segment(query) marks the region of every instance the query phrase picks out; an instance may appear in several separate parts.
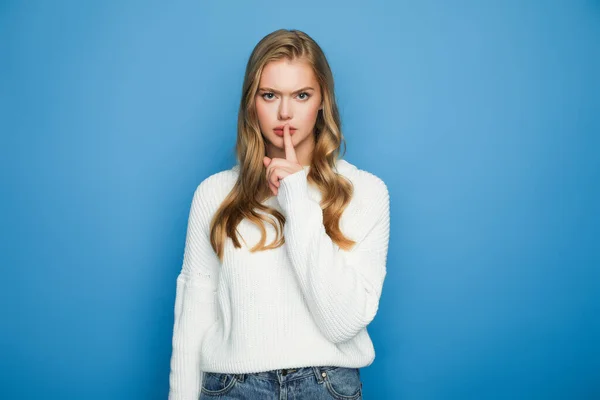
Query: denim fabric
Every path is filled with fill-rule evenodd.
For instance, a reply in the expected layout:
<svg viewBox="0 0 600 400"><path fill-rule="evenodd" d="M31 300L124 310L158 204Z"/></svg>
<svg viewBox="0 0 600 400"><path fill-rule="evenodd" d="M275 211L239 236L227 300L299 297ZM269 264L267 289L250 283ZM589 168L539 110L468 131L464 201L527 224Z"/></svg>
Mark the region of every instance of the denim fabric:
<svg viewBox="0 0 600 400"><path fill-rule="evenodd" d="M351 368L328 366L309 367L294 369L281 369L257 373L237 374L204 372L204 376L199 400L215 399L226 400L279 400L283 399L292 400L362 400L362 383L360 379L360 372L358 368Z"/></svg>

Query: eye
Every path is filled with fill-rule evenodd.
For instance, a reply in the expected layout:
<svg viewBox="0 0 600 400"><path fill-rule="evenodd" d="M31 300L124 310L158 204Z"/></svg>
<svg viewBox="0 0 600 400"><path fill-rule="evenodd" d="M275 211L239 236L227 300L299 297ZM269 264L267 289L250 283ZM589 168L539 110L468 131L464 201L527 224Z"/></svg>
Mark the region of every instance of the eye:
<svg viewBox="0 0 600 400"><path fill-rule="evenodd" d="M266 100L270 100L274 98L274 93L270 92L264 92L261 96L262 98ZM305 96L299 99L301 100L306 100L312 96L308 93L306 92L302 92L298 94L299 97L304 95ZM267 97L267 96L271 96L272 97Z"/></svg>

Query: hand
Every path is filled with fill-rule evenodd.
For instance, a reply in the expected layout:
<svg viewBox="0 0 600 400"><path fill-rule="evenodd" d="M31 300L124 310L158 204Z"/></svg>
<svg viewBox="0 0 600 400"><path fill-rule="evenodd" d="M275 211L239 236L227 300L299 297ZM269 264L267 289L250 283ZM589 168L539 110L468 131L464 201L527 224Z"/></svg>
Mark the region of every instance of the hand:
<svg viewBox="0 0 600 400"><path fill-rule="evenodd" d="M289 124L285 124L283 130L283 136L285 152L285 159L264 157L263 162L266 168L266 176L269 187L274 194L277 195L280 184L280 180L291 174L298 172L304 168L298 163L295 151L289 131Z"/></svg>

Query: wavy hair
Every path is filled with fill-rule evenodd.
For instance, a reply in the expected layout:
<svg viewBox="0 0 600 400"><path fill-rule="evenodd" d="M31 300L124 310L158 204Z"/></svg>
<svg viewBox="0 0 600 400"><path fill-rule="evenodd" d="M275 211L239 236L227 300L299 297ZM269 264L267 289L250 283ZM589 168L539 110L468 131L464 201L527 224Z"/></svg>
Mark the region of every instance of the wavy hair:
<svg viewBox="0 0 600 400"><path fill-rule="evenodd" d="M238 224L245 218L259 227L262 239L249 251L253 252L277 248L284 244L283 228L286 219L281 212L262 203L272 194L267 182L263 158L266 154L265 141L260 128L255 103L262 71L267 63L283 59L306 61L312 68L320 87L324 106L318 114L314 129L315 143L307 182L315 184L322 194L321 206L325 231L340 248L348 251L356 242L344 236L339 227L339 219L351 200L354 190L351 182L333 170L342 142L346 151L346 144L341 131L341 122L335 98L333 75L323 51L315 41L302 31L280 29L265 36L253 49L246 67L238 116L236 150L236 155L239 165L239 174L234 186L216 211L210 224L210 244L222 262L225 239L230 236L236 249L242 247L236 233ZM277 236L270 244L266 244L266 231L263 223L272 224Z"/></svg>

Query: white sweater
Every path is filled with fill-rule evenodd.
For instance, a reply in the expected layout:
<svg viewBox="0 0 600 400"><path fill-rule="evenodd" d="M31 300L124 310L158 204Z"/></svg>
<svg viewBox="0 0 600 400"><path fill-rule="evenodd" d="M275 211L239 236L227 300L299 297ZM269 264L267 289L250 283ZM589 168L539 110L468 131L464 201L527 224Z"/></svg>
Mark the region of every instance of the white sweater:
<svg viewBox="0 0 600 400"><path fill-rule="evenodd" d="M285 244L280 248L252 253L248 250L259 241L261 233L258 227L244 220L237 226L243 248L235 249L230 238L226 240L222 264L209 243L209 223L219 205L232 188L239 173L239 166L213 174L201 182L195 191L190 210L182 269L177 277L169 393L169 400L198 400L204 371L228 373L251 373L276 369L315 366L336 366L358 368L370 365L375 357L374 348L366 328L376 315L386 270L390 223L388 190L384 182L376 176L341 159L336 162L335 170L353 182L354 196L340 219L340 230L349 238L358 243L348 252L339 248L325 232L320 204L321 192L307 181L309 166L281 180L277 196L271 197L264 202L279 210L286 218L284 229ZM273 227L265 224L267 245L276 237Z"/></svg>

